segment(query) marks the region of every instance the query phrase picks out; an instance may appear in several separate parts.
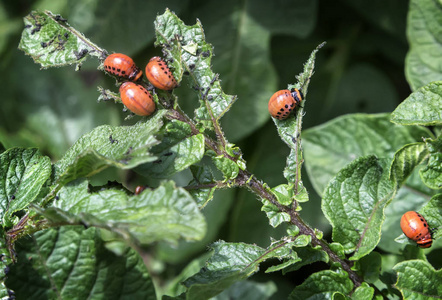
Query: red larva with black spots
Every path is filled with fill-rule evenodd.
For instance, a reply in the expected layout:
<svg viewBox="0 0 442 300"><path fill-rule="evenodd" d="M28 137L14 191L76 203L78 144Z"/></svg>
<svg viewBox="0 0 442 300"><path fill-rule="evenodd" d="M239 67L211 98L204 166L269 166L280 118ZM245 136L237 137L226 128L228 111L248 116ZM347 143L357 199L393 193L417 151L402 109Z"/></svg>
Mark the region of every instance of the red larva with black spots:
<svg viewBox="0 0 442 300"><path fill-rule="evenodd" d="M432 243L432 236L427 222L423 216L418 213L414 211L407 211L402 217L400 223L401 228L405 235L410 239L416 242L419 247L423 248L427 248L431 247Z"/></svg>
<svg viewBox="0 0 442 300"><path fill-rule="evenodd" d="M152 114L155 110L155 103L151 94L142 86L138 84L131 82L124 82L120 87L120 96L123 103L129 110L138 115L143 116L148 116Z"/></svg>
<svg viewBox="0 0 442 300"><path fill-rule="evenodd" d="M155 87L162 90L170 90L174 89L177 85L176 80L173 75L166 63L160 57L156 56L151 58L146 66L145 70L146 76L150 83Z"/></svg>
<svg viewBox="0 0 442 300"><path fill-rule="evenodd" d="M138 81L142 75L142 71L136 66L134 62L129 56L119 53L115 53L106 57L104 63L104 67L105 71L111 74L133 81Z"/></svg>
<svg viewBox="0 0 442 300"><path fill-rule="evenodd" d="M286 89L287 90L280 90L273 94L269 101L268 105L268 109L272 117L281 120L286 119L295 108L302 101L303 97L302 93L298 89L294 89L290 90Z"/></svg>

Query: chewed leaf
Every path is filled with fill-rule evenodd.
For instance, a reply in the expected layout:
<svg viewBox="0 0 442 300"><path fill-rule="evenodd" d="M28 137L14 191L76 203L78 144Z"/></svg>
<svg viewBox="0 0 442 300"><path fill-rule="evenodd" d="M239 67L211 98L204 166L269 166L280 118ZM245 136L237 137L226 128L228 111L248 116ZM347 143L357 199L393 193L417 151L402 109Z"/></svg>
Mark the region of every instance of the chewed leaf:
<svg viewBox="0 0 442 300"><path fill-rule="evenodd" d="M200 103L200 107L195 112L195 119L208 128L213 128L212 120L218 121L228 110L236 99L234 96L225 94L222 90L218 76L211 69L211 60L213 53L213 48L211 44L206 43L201 23L197 20L197 24L190 26L185 25L176 15L167 9L164 14L158 16L155 22L155 27L157 38L157 43L163 47L167 59L171 60L169 65L173 70L174 75L177 80L181 81L184 72L188 73L191 81L197 91Z"/></svg>
<svg viewBox="0 0 442 300"><path fill-rule="evenodd" d="M11 217L14 212L24 209L31 203L35 201L43 186L50 176L52 171L50 157L42 156L37 149L12 148L0 154L0 178L3 178L0 182L0 213L3 226L11 226L13 221Z"/></svg>
<svg viewBox="0 0 442 300"><path fill-rule="evenodd" d="M24 18L25 27L19 46L20 49L33 58L35 62L40 64L44 68L76 64L78 65L86 59L89 54L97 57L101 57L104 51L84 37L81 33L69 26L65 19L59 15L55 15L48 11L40 12L34 11Z"/></svg>
<svg viewBox="0 0 442 300"><path fill-rule="evenodd" d="M106 189L91 193L88 192L88 182L85 180L68 185L61 189L53 207L42 209L35 206L35 210L56 224L95 226L106 229L119 235L123 238L130 241L134 238L144 244L160 241L167 241L175 244L179 238L183 238L187 240L198 240L203 238L206 231L206 224L204 218L193 199L184 189L175 187L174 182L165 182L154 190L146 189L138 195L128 195L123 191L115 189Z"/></svg>
<svg viewBox="0 0 442 300"><path fill-rule="evenodd" d="M55 178L59 184L63 184L81 177L88 177L93 175L110 166L116 166L123 169L129 169L144 163L156 160L156 156L150 153L150 149L155 145L159 143L155 136L159 131L163 124L162 118L163 118L165 111L163 110L158 112L146 122L140 122L132 126L120 126L116 127L107 125L100 126L81 137L66 153L61 160L55 164Z"/></svg>
<svg viewBox="0 0 442 300"><path fill-rule="evenodd" d="M278 120L273 118L278 130L278 132L284 142L290 147L291 151L289 156L287 159L287 164L284 173L285 178L287 179L289 183L294 183L300 179L300 175L303 158L302 157L300 137L301 132L302 118L304 112L303 107L305 99L304 97L296 112L295 117L290 117L285 120ZM301 90L305 97L307 93L309 81L314 72L316 53L323 47L325 43L322 43L313 51L304 66L304 70L298 77L299 82L295 85L289 85L288 89L296 88Z"/></svg>

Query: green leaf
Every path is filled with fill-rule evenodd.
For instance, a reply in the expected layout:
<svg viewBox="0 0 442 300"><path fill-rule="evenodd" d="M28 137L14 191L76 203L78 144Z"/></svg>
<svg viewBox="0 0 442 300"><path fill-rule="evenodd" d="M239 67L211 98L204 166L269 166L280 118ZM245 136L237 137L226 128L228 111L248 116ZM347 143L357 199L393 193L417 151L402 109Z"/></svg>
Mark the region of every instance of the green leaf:
<svg viewBox="0 0 442 300"><path fill-rule="evenodd" d="M189 72L189 79L198 91L198 97L200 102L200 106L195 112L195 117L197 121L203 124L205 128L214 129L212 121L218 122L221 117L229 110L236 98L223 92L217 75L211 69L211 61L213 50L213 46L205 42L204 33L200 22L192 26L187 26L173 13L167 9L163 15L158 15L155 24L155 28L157 40L156 44L162 46L165 50L166 58L172 59L170 66L173 70L174 75L177 80L181 81L184 71Z"/></svg>
<svg viewBox="0 0 442 300"><path fill-rule="evenodd" d="M276 227L285 222L290 222L291 218L289 214L285 212L281 212L278 207L273 204L269 201L265 199L261 199L263 205L261 209L263 211L266 213L269 220L269 224L273 227L277 228Z"/></svg>
<svg viewBox="0 0 442 300"><path fill-rule="evenodd" d="M427 262L420 260L409 260L397 264L393 269L397 274L397 281L395 285L396 287L401 293L404 299L439 299L442 294L442 285L437 283L442 282L442 270L437 271Z"/></svg>
<svg viewBox="0 0 442 300"><path fill-rule="evenodd" d="M3 237L3 233L0 239L0 254L2 259L0 261L0 299L10 300L9 299L10 294L14 292L4 284L7 278L7 274L10 269L10 265L12 265L12 260L10 256L6 241Z"/></svg>
<svg viewBox="0 0 442 300"><path fill-rule="evenodd" d="M398 186L402 185L409 176L410 176L414 169L426 159L428 155L428 151L427 150L424 143L420 142L406 145L397 151L394 156L390 169L390 179L396 182Z"/></svg>
<svg viewBox="0 0 442 300"><path fill-rule="evenodd" d="M79 32L73 28L59 15L55 15L48 11L42 12L34 11L24 18L25 28L18 48L32 57L35 62L40 64L44 68L76 64L77 68L87 58L88 54L101 58L104 51L88 40Z"/></svg>
<svg viewBox="0 0 442 300"><path fill-rule="evenodd" d="M355 253L351 259L357 260L371 252L379 242L381 233L381 228L384 218L384 210L386 205L390 202L394 195L395 191L393 183L388 180L388 170L385 166L385 162L379 161L374 155L357 159L339 172L326 189L324 195L322 203L322 209L325 215L332 225L333 229L333 240L340 243L344 246L346 254L355 251Z"/></svg>
<svg viewBox="0 0 442 300"><path fill-rule="evenodd" d="M420 174L423 182L429 187L433 189L442 189L442 136L439 136L439 138L434 140L432 139L425 139L426 146L430 155L429 156L428 163L426 167L420 170Z"/></svg>
<svg viewBox="0 0 442 300"><path fill-rule="evenodd" d="M361 273L365 281L369 282L370 283L375 283L379 278L381 270L382 264L382 259L381 255L377 252L372 252L358 261L354 263L357 267L357 270Z"/></svg>
<svg viewBox="0 0 442 300"><path fill-rule="evenodd" d="M236 282L244 279L252 275L259 270L259 264L264 261L271 258L283 258L290 254L291 244L283 241L274 243L266 249L254 245L250 245L242 243L233 243L217 242L211 245L213 251L213 255L207 262L206 266L199 272L184 282L184 285L188 287L187 298L192 300L207 299L216 295Z"/></svg>
<svg viewBox="0 0 442 300"><path fill-rule="evenodd" d="M391 122L402 125L421 125L425 126L442 125L442 81L438 81L427 84L414 92L395 109L391 116Z"/></svg>
<svg viewBox="0 0 442 300"><path fill-rule="evenodd" d="M214 157L213 156L212 160L217 169L221 171L225 180L230 180L234 179L238 176L239 172L239 166L232 160L222 155Z"/></svg>
<svg viewBox="0 0 442 300"><path fill-rule="evenodd" d="M283 270L283 274L290 272L299 270L300 268L304 266L309 265L315 262L322 261L326 263L328 263L329 259L329 257L326 252L320 249L321 248L299 247L301 248L297 248L293 251L296 251L297 255L300 259L300 261L298 261L294 264L289 266Z"/></svg>
<svg viewBox="0 0 442 300"><path fill-rule="evenodd" d="M135 170L145 176L151 176L157 178L166 178L176 173L186 169L190 166L200 161L204 155L204 134L198 134L186 138L178 142L167 149L157 154L158 153L153 153L157 155L158 159L152 162L142 165Z"/></svg>
<svg viewBox="0 0 442 300"><path fill-rule="evenodd" d="M289 185L285 184L281 184L271 189L272 193L275 195L278 202L283 205L288 206L292 203L293 190Z"/></svg>
<svg viewBox="0 0 442 300"><path fill-rule="evenodd" d="M429 224L429 228L433 231L432 234L433 239L438 240L436 239L442 238L442 230L432 230L435 228L442 228L442 194L437 194L431 198L429 202L419 211L425 218Z"/></svg>
<svg viewBox="0 0 442 300"><path fill-rule="evenodd" d="M316 191L321 195L328 183L337 172L353 160L358 157L374 154L380 158L392 158L398 149L402 148L404 144L408 144L422 141L422 137L431 137L432 133L423 127L415 126L400 126L392 124L389 120L389 114L378 114L372 115L360 114L344 115L327 123L306 130L302 132L304 154L306 162L306 168L310 179Z"/></svg>
<svg viewBox="0 0 442 300"><path fill-rule="evenodd" d="M287 89L297 88L301 90L304 95L304 97L296 113L296 117L291 116L285 120L278 120L274 118L272 119L277 127L278 132L284 142L288 145L291 150L290 154L287 159L287 164L284 172L284 176L289 183L297 183L301 178L300 174L303 158L301 148L301 141L298 139L301 133L302 119L304 112L303 106L305 104L309 81L314 72L316 53L323 47L325 43L318 45L315 50L313 50L309 58L305 64L303 72L297 76L299 83L294 85L289 85Z"/></svg>
<svg viewBox="0 0 442 300"><path fill-rule="evenodd" d="M290 295L288 299L292 300L319 299L332 299L337 295L349 295L353 288L353 284L345 272L339 273L330 270L326 270L315 273L311 275L300 285L296 287Z"/></svg>
<svg viewBox="0 0 442 300"><path fill-rule="evenodd" d="M165 182L154 190L147 189L138 195L128 196L124 191L115 189L106 189L93 193L88 193L88 183L85 179L76 184L72 183L61 189L58 195L58 199L52 207L46 209L36 208L38 212L42 214L56 225L63 224L94 226L107 229L119 235L130 242L135 238L142 243L146 244L158 241L166 241L172 243L176 243L178 239L183 238L187 240L199 240L203 238L206 232L206 223L196 204L189 194L183 188L176 188L173 182Z"/></svg>
<svg viewBox="0 0 442 300"><path fill-rule="evenodd" d="M374 288L365 282L363 282L354 292L351 297L351 299L357 300L362 299L375 299L373 298L374 294Z"/></svg>
<svg viewBox="0 0 442 300"><path fill-rule="evenodd" d="M442 21L442 9L439 1L427 0L410 0L407 24L407 35L410 46L410 48L406 58L405 73L407 80L411 86L412 90L416 90L432 81L438 80L442 80L442 45L440 35L440 25Z"/></svg>
<svg viewBox="0 0 442 300"><path fill-rule="evenodd" d="M107 125L99 126L87 134L83 135L66 153L55 165L55 178L59 184L63 184L81 177L89 177L97 173L110 166L113 166L124 169L129 169L144 163L156 160L156 157L149 152L152 147L159 143L155 137L159 131L163 124L162 119L166 111L162 110L157 112L153 117L144 122L140 122L132 126L120 126L116 127Z"/></svg>
<svg viewBox="0 0 442 300"><path fill-rule="evenodd" d="M193 176L193 180L189 183L188 188L189 192L196 201L199 207L202 208L206 206L209 201L213 199L213 196L216 189L216 185L211 169L205 163L201 166L195 166L197 165L190 166L190 170ZM211 184L214 187L210 187Z"/></svg>
<svg viewBox="0 0 442 300"><path fill-rule="evenodd" d="M43 186L50 176L52 170L50 157L42 156L37 149L12 148L0 154L0 210L2 223L3 227L8 227L13 225L17 220L12 215L16 212L26 208L31 203L36 200Z"/></svg>
<svg viewBox="0 0 442 300"><path fill-rule="evenodd" d="M71 227L54 228L38 232L31 238L23 239L18 245L18 263L13 265L8 276L7 285L15 290L17 299L121 299L122 294L129 299L156 299L154 286L142 259L136 251L127 247L122 256L117 256L106 249L98 231L94 228L85 229L79 226Z"/></svg>
<svg viewBox="0 0 442 300"><path fill-rule="evenodd" d="M235 300L233 299L242 300L257 300L255 299L263 300L272 299L272 296L276 293L278 289L276 284L272 281L264 282L255 282L248 280L233 283L229 288L218 295L210 299L213 300Z"/></svg>
<svg viewBox="0 0 442 300"><path fill-rule="evenodd" d="M280 1L254 1L247 6L248 14L262 26L268 29L273 34L278 34L294 36L298 38L304 38L310 35L316 23L318 1L295 0L290 2Z"/></svg>

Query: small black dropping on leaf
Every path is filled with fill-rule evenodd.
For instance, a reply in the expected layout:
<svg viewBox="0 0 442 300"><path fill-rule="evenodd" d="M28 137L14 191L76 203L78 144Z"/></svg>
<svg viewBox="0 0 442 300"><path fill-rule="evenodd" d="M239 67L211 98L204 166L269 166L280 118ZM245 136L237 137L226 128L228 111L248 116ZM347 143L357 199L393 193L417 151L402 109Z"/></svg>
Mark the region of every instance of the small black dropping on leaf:
<svg viewBox="0 0 442 300"><path fill-rule="evenodd" d="M16 198L15 194L14 196L13 194L11 197L11 200L15 200Z"/></svg>
<svg viewBox="0 0 442 300"><path fill-rule="evenodd" d="M163 160L159 159L152 162L155 164L159 164L163 162L161 161Z"/></svg>
<svg viewBox="0 0 442 300"><path fill-rule="evenodd" d="M66 32L65 34L64 32L64 36L67 40L69 38L69 34Z"/></svg>
<svg viewBox="0 0 442 300"><path fill-rule="evenodd" d="M57 201L60 199L59 195L56 195L55 198L56 202Z"/></svg>
<svg viewBox="0 0 442 300"><path fill-rule="evenodd" d="M67 19L61 17L61 15L56 15L54 18L55 21L67 22Z"/></svg>
<svg viewBox="0 0 442 300"><path fill-rule="evenodd" d="M183 75L187 75L186 76L191 74L187 71L185 71L184 70Z"/></svg>
<svg viewBox="0 0 442 300"><path fill-rule="evenodd" d="M41 42L41 46L42 48L46 48L47 47L47 43L45 42Z"/></svg>
<svg viewBox="0 0 442 300"><path fill-rule="evenodd" d="M112 135L113 134L109 135L109 140L111 144L115 144L114 143L118 144L118 140L114 139L113 139Z"/></svg>
<svg viewBox="0 0 442 300"><path fill-rule="evenodd" d="M208 50L203 52L202 51L201 55L206 58L210 56L210 51Z"/></svg>
<svg viewBox="0 0 442 300"><path fill-rule="evenodd" d="M208 101L212 101L213 100L213 96L211 95L210 94L207 98Z"/></svg>
<svg viewBox="0 0 442 300"><path fill-rule="evenodd" d="M84 50L80 50L78 53L75 49L74 51L74 55L75 55L77 60L79 60L85 56L89 51L86 49L82 49Z"/></svg>
<svg viewBox="0 0 442 300"><path fill-rule="evenodd" d="M131 145L125 154L126 155L128 155L132 153L133 149L133 148Z"/></svg>
<svg viewBox="0 0 442 300"><path fill-rule="evenodd" d="M168 152L163 155L165 156L169 156L173 155L173 152Z"/></svg>
<svg viewBox="0 0 442 300"><path fill-rule="evenodd" d="M189 67L190 70L196 69L195 68L196 65L194 64L190 64Z"/></svg>

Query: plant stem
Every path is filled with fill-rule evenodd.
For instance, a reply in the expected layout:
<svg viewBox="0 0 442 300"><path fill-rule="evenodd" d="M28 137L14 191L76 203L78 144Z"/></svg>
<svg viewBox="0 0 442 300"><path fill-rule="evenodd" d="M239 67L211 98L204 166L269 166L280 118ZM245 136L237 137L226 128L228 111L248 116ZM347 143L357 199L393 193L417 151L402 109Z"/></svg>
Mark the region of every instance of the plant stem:
<svg viewBox="0 0 442 300"><path fill-rule="evenodd" d="M267 200L277 207L279 211L284 212L290 215L290 223L298 227L301 234L311 236L312 241L311 242L312 246L319 246L326 252L333 263L338 263L348 274L350 279L353 283L355 288L359 287L362 284L363 280L355 271L351 270L352 262L341 258L334 252L332 251L327 242L318 238L315 233L315 231L304 222L296 211L296 206L291 207L285 206L278 202L276 198L260 179L258 179L246 170L240 170L238 175L235 181L238 186L245 187L255 194L259 196L259 198ZM169 119L176 119L185 122L191 126L192 134L198 134L200 133L193 121L186 115L178 109L173 109L168 116ZM222 143L218 143L206 135L204 135L206 145L209 149L214 151L218 155L222 155L234 161L236 160L227 154L224 148L220 149L222 147ZM214 187L219 185L215 183L212 185L203 185L206 187ZM300 146L297 140L296 145Z"/></svg>

